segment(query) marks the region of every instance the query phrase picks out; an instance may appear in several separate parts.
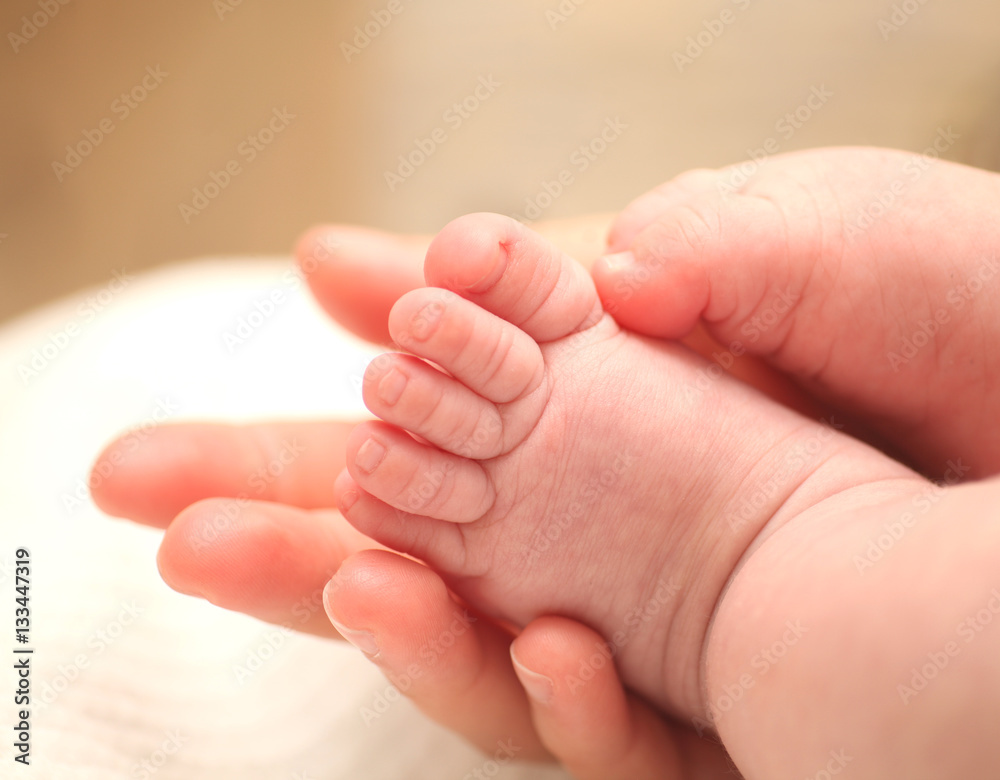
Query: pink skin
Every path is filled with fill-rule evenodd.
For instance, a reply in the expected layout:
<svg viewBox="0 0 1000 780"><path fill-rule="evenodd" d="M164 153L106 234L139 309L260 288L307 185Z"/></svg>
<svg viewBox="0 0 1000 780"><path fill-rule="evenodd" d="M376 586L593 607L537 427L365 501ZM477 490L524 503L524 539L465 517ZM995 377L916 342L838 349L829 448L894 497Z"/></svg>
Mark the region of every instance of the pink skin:
<svg viewBox="0 0 1000 780"><path fill-rule="evenodd" d="M351 534L332 513L306 513L261 502L247 509L244 535L219 539L211 550L200 549L198 557L184 544L185 530L211 520L214 502L202 502L169 528L159 560L165 577L184 591L201 593L215 602L276 622L286 622L292 604L314 598L328 576L328 564L372 542ZM256 462L267 463L269 448L293 427L285 424L242 427L191 425L164 426L137 457L104 485L96 499L109 511L163 527L188 504L213 495L236 495ZM335 318L372 340L387 342L386 313L396 296L421 284L420 259L426 238L397 239L360 228L316 228L299 244L298 257L318 298ZM599 263L595 277L602 296L622 321L653 335L661 335L662 323L643 319L665 309L654 279L664 266L650 239L660 230L709 239L701 249L724 265L727 257L744 261L746 243L736 228L714 234L698 229L703 217L718 216L720 225L739 226L739 220L708 194L728 171L690 173L639 199L616 220L609 238L610 251L619 251L635 240L638 261L649 258L654 281L633 276L622 288L633 292L627 302L613 288L624 279ZM558 713L610 713L606 699L587 697L603 680L611 691L618 685L607 665L590 684L573 695L557 686L555 698L547 705L531 702L538 733L549 751L577 771L579 777L642 777L640 772L613 775L614 759L603 765L579 759L583 756L615 756L614 739L601 740L612 732L651 746L671 743L678 734L649 712L657 737L646 743L632 730L637 720L621 720L617 731L608 726L586 732L573 717L558 717ZM332 496L331 483L325 476L343 460L343 444L349 424L294 424L296 436L317 432L307 456L261 498L309 507L329 506ZM449 685L450 676L435 679L437 701L451 700L459 717L449 718L447 706L437 712L442 722L465 731L508 733L508 723L527 716L506 665L478 661L491 656L467 652L468 647L451 655L440 669L480 668L483 675L497 674L507 681L507 696L499 696L491 709L465 712L461 690ZM876 174L872 192L878 194L878 182L898 179L900 154L866 151L808 153L769 161L789 168L781 173L796 181L834 154L852 155ZM363 578L351 597L370 606L367 626L382 627L382 643L406 640L384 618L383 605L409 603L409 614L419 615L432 604L429 597L406 600L407 589L366 589ZM963 200L970 207L995 195L997 177L945 164L936 170L969 178L940 188L946 196L944 207L927 204L938 213ZM583 221L581 230L571 224L547 232L584 261L601 252L593 238L601 233L600 220ZM933 441L948 442L957 417L924 428L911 456L914 462L940 464L954 451L933 451ZM585 645L574 659L568 641L557 659L550 646L533 660L533 669L544 673L555 664L551 678L557 680L591 654ZM832 400L846 399L856 413L878 420L865 405L880 405L879 395L853 397L859 388L815 388ZM295 627L326 635L336 635L321 611L305 625ZM210 454L216 447L228 453L253 453L239 468ZM994 473L996 462L975 452L966 461L982 473ZM757 373L748 378L774 395L774 373ZM790 186L775 212L787 211L803 194ZM740 357L732 368L738 373L758 370L753 357ZM842 186L834 197L847 201L859 182L855 179ZM974 439L979 427L982 414L970 413L965 418ZM721 347L714 341L701 340L696 344L707 356ZM645 766L650 777L666 764L662 757ZM669 256L704 260L699 252L682 251ZM281 560L294 560L301 564L290 577ZM724 346L730 342L711 322L705 323ZM721 754L715 751L705 765L696 760L694 766L717 766ZM783 389L785 403L801 404L801 397ZM534 622L517 641L518 645L534 638ZM427 615L427 632L445 629ZM724 272L716 272L717 282L739 266L731 262ZM975 223L956 235L976 235ZM790 171L790 161L800 157L799 171ZM920 215L912 221L918 229L927 226ZM815 188L822 192L827 180L823 176ZM679 776L702 776L696 768ZM885 173L885 158L897 166ZM427 692L410 691L418 702ZM799 373L794 362L786 366L794 374ZM986 214L982 226L995 225ZM830 227L821 219L809 224ZM970 218L957 213L957 223ZM936 239L925 229L929 244ZM673 244L684 249L687 239ZM755 347L741 336L752 353ZM597 702L589 711L584 702ZM272 549L274 556L257 554ZM776 365L786 365L765 354ZM537 741L533 750L544 750Z"/></svg>
<svg viewBox="0 0 1000 780"><path fill-rule="evenodd" d="M982 435L982 422L1000 417L1000 352L985 346L1000 341L1000 220L1000 175L885 149L827 149L775 156L743 186L733 187L738 168L687 173L639 198L616 219L609 236L609 256L596 263L593 276L603 302L625 327L652 336L677 339L701 322L721 344L739 343L747 352L794 378L804 390L862 419L929 475L942 476L949 460L962 459L972 467L971 477L1000 472L1000 437ZM969 411L956 419L956 408Z"/></svg>
<svg viewBox="0 0 1000 780"><path fill-rule="evenodd" d="M710 620L726 582L747 550L810 506L839 493L899 480L903 491L925 484L911 472L858 442L818 426L723 376L700 386L706 364L686 350L625 334L602 312L591 281L577 265L518 224L492 215L476 215L451 222L429 248L424 272L433 287L404 294L390 313L390 333L414 355L387 355L375 361L365 375L364 401L385 423L362 423L347 440L347 468L334 487L347 520L378 541L427 561L472 604L522 625L547 612L580 618L611 638L632 610L670 583L656 627L633 635L617 657L624 679L659 707L690 717L704 709L700 664ZM789 474L761 507L743 516L740 491L779 472ZM559 544L543 544L553 523L573 504L583 505L560 527ZM689 552L713 548L710 564ZM625 576L616 561L627 560L631 576ZM448 374L416 359L430 360ZM784 465L795 454L795 468Z"/></svg>
<svg viewBox="0 0 1000 780"><path fill-rule="evenodd" d="M125 439L109 443L94 468L111 476L96 482L95 501L108 513L166 529L157 562L166 581L182 592L200 596L220 606L320 636L341 638L330 620L377 635L380 652L373 660L390 678L399 680L416 663L424 671L405 692L428 715L492 754L499 740L515 739L519 759L559 760L583 780L665 777L673 765L678 778L720 776L727 763L719 747L667 722L644 702L624 691L611 664L600 668L587 687L572 691L558 684L543 702L526 695L509 660L510 633L483 617L430 667L418 649L448 631L458 605L434 572L407 558L372 549L377 544L348 527L338 513L324 509L334 504L331 475L343 467L345 438L356 423L315 421L240 425L185 423L157 427L137 450ZM402 240L353 227L315 230L300 243L299 260L318 298L332 315L367 338L388 340L385 325L394 296L387 288L396 283L400 294L422 283L421 263L426 239ZM524 668L557 680L589 658L600 639L592 630L568 620L547 617L531 624L513 641ZM229 507L223 496L235 497L245 491L248 476L268 464L290 437L304 444L304 453L242 510L232 533L219 533L215 515ZM576 246L602 234L606 220L584 220L567 242ZM358 274L376 258L385 266L376 274ZM328 251L333 244L341 248L335 258ZM592 257L600 253L600 244L593 241Z"/></svg>
<svg viewBox="0 0 1000 780"><path fill-rule="evenodd" d="M941 490L861 443L815 425L723 376L698 384L706 365L681 349L622 334L596 307L596 294L572 263L527 231L503 218L481 215L458 220L443 231L428 253L426 274L433 287L407 294L392 308L390 332L412 355L384 356L366 374L365 402L388 423L363 423L348 440L347 470L334 487L350 522L384 543L429 560L456 590L482 608L519 623L550 610L573 615L610 637L625 612L666 581L670 592L640 631L616 642L622 676L651 700L690 721L701 733L718 733L746 777L812 776L848 754L856 777L980 775L1000 759L989 726L1000 714L1000 676L994 662L999 639L984 633L969 650L948 651L953 670L919 698L901 703L895 683L949 641L997 592L995 562L1000 552L1000 528L995 521L1000 482ZM644 457L583 502L581 490L604 464L612 442L633 447ZM541 564L531 558L531 541L573 499L582 505ZM858 561L881 536L906 542L876 558L859 570ZM734 516L735 502L759 490L765 500ZM791 467L788 457L813 453L805 468ZM628 398L628 415L611 413Z"/></svg>

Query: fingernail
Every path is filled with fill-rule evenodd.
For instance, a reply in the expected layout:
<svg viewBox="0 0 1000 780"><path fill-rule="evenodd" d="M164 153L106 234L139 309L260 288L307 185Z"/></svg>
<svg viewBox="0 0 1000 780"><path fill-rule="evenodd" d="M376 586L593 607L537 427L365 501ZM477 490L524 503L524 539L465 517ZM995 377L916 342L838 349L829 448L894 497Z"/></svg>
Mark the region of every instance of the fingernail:
<svg viewBox="0 0 1000 780"><path fill-rule="evenodd" d="M492 264L478 280L470 284L466 284L463 288L467 291L474 294L481 294L489 290L495 286L507 268L508 251L505 245L500 245L494 255Z"/></svg>
<svg viewBox="0 0 1000 780"><path fill-rule="evenodd" d="M393 366L378 383L378 396L384 403L390 406L394 405L399 399L405 389L407 382L407 376L397 368Z"/></svg>
<svg viewBox="0 0 1000 780"><path fill-rule="evenodd" d="M336 630L349 642L368 656L373 657L377 656L379 652L379 647L372 632L349 629L331 618L331 622Z"/></svg>
<svg viewBox="0 0 1000 780"><path fill-rule="evenodd" d="M424 306L413 318L409 330L409 336L415 339L423 341L430 337L440 319L445 307L443 302L439 301L434 301Z"/></svg>
<svg viewBox="0 0 1000 780"><path fill-rule="evenodd" d="M359 449L356 455L355 460L356 466L365 473L372 473L378 466L384 458L387 451L384 445L373 438L369 438Z"/></svg>
<svg viewBox="0 0 1000 780"><path fill-rule="evenodd" d="M554 684L551 679L526 667L518 660L513 645L511 645L510 653L513 666L517 675L529 697L542 704L547 704L552 700L554 693Z"/></svg>
<svg viewBox="0 0 1000 780"><path fill-rule="evenodd" d="M613 272L617 272L631 268L636 262L634 254L630 251L615 253L602 256L601 260L607 269Z"/></svg>
<svg viewBox="0 0 1000 780"><path fill-rule="evenodd" d="M353 490L349 490L341 496L338 507L342 514L346 514L357 501L359 497L358 491Z"/></svg>

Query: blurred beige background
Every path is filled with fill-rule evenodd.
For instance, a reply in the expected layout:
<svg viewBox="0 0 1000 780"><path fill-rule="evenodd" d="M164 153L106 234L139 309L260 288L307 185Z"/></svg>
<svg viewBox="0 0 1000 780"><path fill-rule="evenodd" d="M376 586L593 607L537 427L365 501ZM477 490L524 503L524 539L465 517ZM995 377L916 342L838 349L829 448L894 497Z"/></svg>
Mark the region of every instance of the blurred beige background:
<svg viewBox="0 0 1000 780"><path fill-rule="evenodd" d="M517 2L406 0L345 2L234 0L164 3L9 0L0 7L0 112L0 321L85 284L106 283L113 273L206 254L283 253L312 222L341 220L407 231L432 231L459 213L482 209L524 215L530 199L546 218L621 207L637 193L687 168L735 163L773 136L784 151L826 144L875 144L922 151L945 126L961 135L946 156L983 167L1000 167L1000 4L979 0L921 4L915 0L847 0L793 3L729 0L702 3L576 0ZM804 104L814 88L833 94L801 124L781 120ZM552 201L538 195L565 170L573 178ZM433 147L423 164L400 168L400 154L418 160ZM594 140L618 121L609 144Z"/></svg>

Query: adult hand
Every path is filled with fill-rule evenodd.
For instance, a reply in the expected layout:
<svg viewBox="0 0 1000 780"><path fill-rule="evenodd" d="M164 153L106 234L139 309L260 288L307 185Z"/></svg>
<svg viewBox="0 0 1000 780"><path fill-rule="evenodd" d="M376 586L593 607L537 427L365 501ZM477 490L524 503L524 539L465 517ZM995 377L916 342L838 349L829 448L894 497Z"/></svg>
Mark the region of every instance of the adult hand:
<svg viewBox="0 0 1000 780"><path fill-rule="evenodd" d="M433 571L415 561L382 549L352 529L332 507L332 478L344 466L344 441L355 422L320 421L246 424L173 424L154 429L138 448L124 439L110 443L94 467L115 459L116 465L94 491L95 502L109 513L166 529L157 562L164 579L175 589L270 622L326 637L340 637L333 621L427 714L492 755L503 741L518 747L517 759L559 760L580 778L702 777L726 770L722 749L673 724L623 689L611 663L594 669L588 684L574 688L565 681L591 659L603 640L589 628L563 618L543 617L529 625L516 639L502 626L463 608ZM385 316L398 295L423 283L420 272L424 239L397 239L360 229L336 228L312 231L299 245L298 258L319 300L337 319L368 339L386 341ZM592 261L602 252L606 218L554 224L545 232L569 251ZM252 501L245 498L248 476L275 460L288 440L298 440L303 452ZM425 649L437 647L430 663Z"/></svg>

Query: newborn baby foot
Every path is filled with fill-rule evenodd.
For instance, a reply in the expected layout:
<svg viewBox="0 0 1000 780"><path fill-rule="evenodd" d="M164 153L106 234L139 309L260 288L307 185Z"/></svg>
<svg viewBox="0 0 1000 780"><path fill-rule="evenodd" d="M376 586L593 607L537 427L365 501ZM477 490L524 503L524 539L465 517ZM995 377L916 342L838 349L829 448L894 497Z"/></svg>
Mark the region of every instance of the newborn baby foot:
<svg viewBox="0 0 1000 780"><path fill-rule="evenodd" d="M604 663L612 652L627 682L659 706L689 716L706 712L700 670L711 620L726 585L746 553L801 512L824 500L857 500L857 491L879 490L879 481L915 481L912 473L863 444L801 416L725 375L701 385L706 363L684 347L626 333L603 311L587 271L514 221L493 215L474 215L450 223L429 248L424 272L431 287L404 294L390 313L390 333L409 354L384 354L368 367L363 388L366 405L385 422L362 423L348 439L347 466L334 487L341 508L351 524L382 543L426 561L475 606L519 625L548 612L584 621L608 638L610 651L593 662Z"/></svg>
<svg viewBox="0 0 1000 780"><path fill-rule="evenodd" d="M982 423L1000 418L1000 352L989 347L1000 340L1000 184L996 174L902 152L871 149L829 149L774 156L747 179L740 167L687 173L636 200L617 220L609 236L613 255L597 263L593 274L603 302L624 326L647 335L678 339L702 320L712 335L729 349L719 351L716 361L729 365L745 354L761 357L798 380L807 391L856 414L934 476L982 476L1000 472L1000 437L982 435Z"/></svg>

